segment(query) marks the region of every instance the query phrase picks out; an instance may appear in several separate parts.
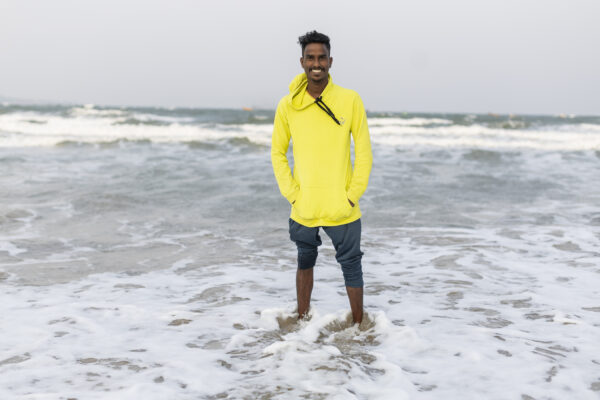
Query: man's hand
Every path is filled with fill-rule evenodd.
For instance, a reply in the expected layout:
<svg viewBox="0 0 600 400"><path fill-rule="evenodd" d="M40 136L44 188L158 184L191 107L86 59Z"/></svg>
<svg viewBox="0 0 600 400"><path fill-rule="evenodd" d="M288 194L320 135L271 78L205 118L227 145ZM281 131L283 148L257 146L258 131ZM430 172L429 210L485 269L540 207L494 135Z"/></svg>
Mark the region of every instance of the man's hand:
<svg viewBox="0 0 600 400"><path fill-rule="evenodd" d="M349 198L348 201L353 208L355 205Z"/></svg>

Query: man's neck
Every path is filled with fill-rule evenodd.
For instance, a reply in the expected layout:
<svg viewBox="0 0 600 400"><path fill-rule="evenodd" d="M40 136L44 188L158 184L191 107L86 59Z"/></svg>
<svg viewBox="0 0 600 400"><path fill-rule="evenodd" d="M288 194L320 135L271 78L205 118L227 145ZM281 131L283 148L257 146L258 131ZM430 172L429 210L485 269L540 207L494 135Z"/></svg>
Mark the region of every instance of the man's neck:
<svg viewBox="0 0 600 400"><path fill-rule="evenodd" d="M311 81L309 79L307 86L307 91L312 97L316 99L320 96L327 85L328 83L328 78L326 78L321 81L317 82Z"/></svg>

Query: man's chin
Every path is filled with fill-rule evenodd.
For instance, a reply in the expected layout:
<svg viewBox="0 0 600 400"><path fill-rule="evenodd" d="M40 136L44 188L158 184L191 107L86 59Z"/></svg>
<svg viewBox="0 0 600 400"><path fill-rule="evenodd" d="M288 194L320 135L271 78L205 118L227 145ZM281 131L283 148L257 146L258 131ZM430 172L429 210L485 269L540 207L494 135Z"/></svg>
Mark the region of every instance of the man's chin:
<svg viewBox="0 0 600 400"><path fill-rule="evenodd" d="M320 83L327 80L328 76L328 74L324 72L322 72L318 74L311 73L308 75L308 79L313 82L316 83Z"/></svg>

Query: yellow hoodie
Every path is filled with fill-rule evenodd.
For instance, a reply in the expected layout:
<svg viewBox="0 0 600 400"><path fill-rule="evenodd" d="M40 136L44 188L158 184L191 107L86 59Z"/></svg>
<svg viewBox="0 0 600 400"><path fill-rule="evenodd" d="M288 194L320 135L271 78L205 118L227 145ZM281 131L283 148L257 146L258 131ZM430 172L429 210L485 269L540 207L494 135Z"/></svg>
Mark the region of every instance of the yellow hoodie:
<svg viewBox="0 0 600 400"><path fill-rule="evenodd" d="M315 99L306 91L307 85L307 76L303 73L295 77L289 85L290 93L281 99L277 107L272 138L271 157L275 176L282 194L292 205L291 218L300 224L311 227L320 226L334 226L350 223L361 217L358 201L367 187L372 164L372 153L366 115L362 101L356 92L333 84L330 75L328 83L321 95L322 101L333 113L339 124L315 103ZM294 170L292 174L286 155L291 137L293 145ZM355 159L353 170L350 155L350 138L351 134L355 144ZM356 205L351 206L349 200Z"/></svg>

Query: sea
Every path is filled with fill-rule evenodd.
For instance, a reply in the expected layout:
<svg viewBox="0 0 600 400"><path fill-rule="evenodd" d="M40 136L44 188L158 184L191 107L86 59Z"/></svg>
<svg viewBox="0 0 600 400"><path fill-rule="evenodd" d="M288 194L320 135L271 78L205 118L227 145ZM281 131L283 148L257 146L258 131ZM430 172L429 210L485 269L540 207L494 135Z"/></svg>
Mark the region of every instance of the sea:
<svg viewBox="0 0 600 400"><path fill-rule="evenodd" d="M592 400L600 397L600 117L572 115L438 114L393 112L368 112L374 162L368 189L361 199L365 318L361 325L353 325L342 276L331 241L323 232L309 319L297 322L295 296L296 250L288 235L289 203L280 195L269 159L274 110L118 107L63 104L23 104L0 102L0 399L124 399L329 399Z"/></svg>

